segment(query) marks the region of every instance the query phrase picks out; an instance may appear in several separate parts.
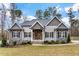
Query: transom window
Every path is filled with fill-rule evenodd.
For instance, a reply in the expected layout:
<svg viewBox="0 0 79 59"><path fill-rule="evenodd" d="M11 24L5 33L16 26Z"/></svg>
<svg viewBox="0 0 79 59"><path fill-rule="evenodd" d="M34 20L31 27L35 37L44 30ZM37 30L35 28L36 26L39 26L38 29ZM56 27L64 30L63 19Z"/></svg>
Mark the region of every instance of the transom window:
<svg viewBox="0 0 79 59"><path fill-rule="evenodd" d="M12 33L12 37L20 37L20 32L18 31L13 31Z"/></svg>
<svg viewBox="0 0 79 59"><path fill-rule="evenodd" d="M31 32L24 32L24 37L31 37Z"/></svg>

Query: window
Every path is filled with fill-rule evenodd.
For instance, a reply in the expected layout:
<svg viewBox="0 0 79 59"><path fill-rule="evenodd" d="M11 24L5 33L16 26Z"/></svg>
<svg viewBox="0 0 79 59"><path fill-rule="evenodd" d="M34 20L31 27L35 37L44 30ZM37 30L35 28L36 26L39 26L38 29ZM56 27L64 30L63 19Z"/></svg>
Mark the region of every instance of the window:
<svg viewBox="0 0 79 59"><path fill-rule="evenodd" d="M67 32L65 30L65 37L67 37Z"/></svg>
<svg viewBox="0 0 79 59"><path fill-rule="evenodd" d="M50 37L53 38L53 32L50 32Z"/></svg>
<svg viewBox="0 0 79 59"><path fill-rule="evenodd" d="M58 33L58 38L61 37L61 31L58 31L57 35Z"/></svg>
<svg viewBox="0 0 79 59"><path fill-rule="evenodd" d="M63 38L67 37L67 32L65 31L62 32L62 37L65 37Z"/></svg>
<svg viewBox="0 0 79 59"><path fill-rule="evenodd" d="M31 32L24 32L24 37L31 37Z"/></svg>
<svg viewBox="0 0 79 59"><path fill-rule="evenodd" d="M45 37L49 37L49 32L45 32Z"/></svg>
<svg viewBox="0 0 79 59"><path fill-rule="evenodd" d="M67 32L65 31L58 31L57 35L58 33L58 38L62 37L64 37L62 38L67 37Z"/></svg>
<svg viewBox="0 0 79 59"><path fill-rule="evenodd" d="M53 38L53 32L45 32L45 37L49 37Z"/></svg>
<svg viewBox="0 0 79 59"><path fill-rule="evenodd" d="M12 37L20 37L20 32L18 31L13 31L12 33Z"/></svg>
<svg viewBox="0 0 79 59"><path fill-rule="evenodd" d="M58 31L57 35L58 33L58 37L59 39L62 35L62 32L61 31Z"/></svg>

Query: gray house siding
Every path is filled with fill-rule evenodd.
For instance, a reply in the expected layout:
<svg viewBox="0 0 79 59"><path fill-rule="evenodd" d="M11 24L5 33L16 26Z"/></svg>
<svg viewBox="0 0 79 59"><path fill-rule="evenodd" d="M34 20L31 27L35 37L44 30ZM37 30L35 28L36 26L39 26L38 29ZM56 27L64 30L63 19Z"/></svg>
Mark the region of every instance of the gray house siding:
<svg viewBox="0 0 79 59"><path fill-rule="evenodd" d="M62 38L67 39L67 37L64 37L62 36L66 34L63 32L66 32L68 36L69 31L68 33L68 28L69 27L65 26L66 25L62 23L59 19L55 17L56 18L54 18L50 20L35 20L35 19L31 21L27 21L25 22L20 25L17 24L17 23L12 26L9 30L10 34L10 38L9 36L10 40L15 41L21 42L19 43L31 41L33 43L44 43L44 41L48 41L55 40L53 41L60 40L64 39ZM12 32L16 32L15 31L19 32L18 31L20 32L20 37L19 37L15 36L17 37L12 37ZM58 32L62 33L61 34L60 36L62 37L58 38ZM34 37L35 35L35 39Z"/></svg>

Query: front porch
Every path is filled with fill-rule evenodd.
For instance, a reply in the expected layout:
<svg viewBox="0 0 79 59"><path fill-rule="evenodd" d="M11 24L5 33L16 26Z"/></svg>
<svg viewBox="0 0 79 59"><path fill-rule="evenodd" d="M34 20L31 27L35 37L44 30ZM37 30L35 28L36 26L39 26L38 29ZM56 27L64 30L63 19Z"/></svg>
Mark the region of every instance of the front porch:
<svg viewBox="0 0 79 59"><path fill-rule="evenodd" d="M36 21L31 28L32 32L31 33L31 42L34 43L39 43L37 44L42 43L43 43L45 38L44 37L44 33L45 35L44 31L44 27L37 21Z"/></svg>
<svg viewBox="0 0 79 59"><path fill-rule="evenodd" d="M45 40L44 35L44 31L41 29L36 29L32 30L31 36L32 34L31 42L34 43L39 43L37 44L41 43L44 43L44 38Z"/></svg>

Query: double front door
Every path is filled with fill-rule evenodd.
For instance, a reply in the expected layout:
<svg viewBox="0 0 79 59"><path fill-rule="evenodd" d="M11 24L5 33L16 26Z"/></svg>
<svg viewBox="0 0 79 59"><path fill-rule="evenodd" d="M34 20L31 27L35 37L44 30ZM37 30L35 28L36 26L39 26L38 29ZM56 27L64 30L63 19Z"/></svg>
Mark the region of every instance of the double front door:
<svg viewBox="0 0 79 59"><path fill-rule="evenodd" d="M38 29L34 29L36 30L33 30L33 39L36 40L42 40L42 30Z"/></svg>

